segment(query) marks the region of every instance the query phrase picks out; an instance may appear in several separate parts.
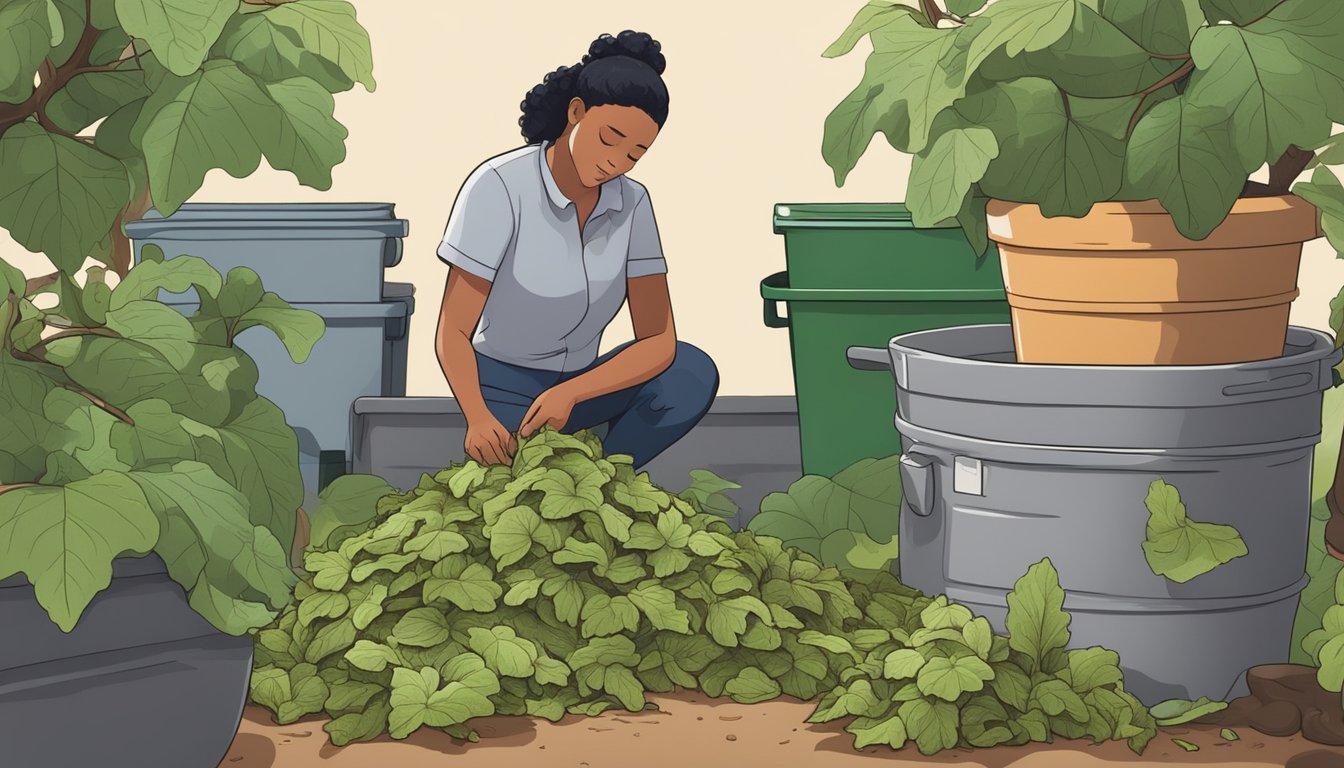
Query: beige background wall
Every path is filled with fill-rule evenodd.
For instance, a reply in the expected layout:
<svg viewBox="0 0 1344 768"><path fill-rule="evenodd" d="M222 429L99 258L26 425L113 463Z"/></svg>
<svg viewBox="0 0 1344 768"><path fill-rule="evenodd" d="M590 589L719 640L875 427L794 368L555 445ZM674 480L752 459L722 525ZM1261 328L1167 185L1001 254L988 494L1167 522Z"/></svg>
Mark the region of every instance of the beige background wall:
<svg viewBox="0 0 1344 768"><path fill-rule="evenodd" d="M447 268L433 255L461 181L482 160L522 144L517 125L519 101L546 71L575 62L597 34L631 28L647 31L662 42L669 61L665 75L672 97L670 120L656 144L632 174L651 190L668 260L678 334L708 351L721 367L721 394L789 394L793 391L787 332L762 326L758 281L784 266L783 239L771 233L772 204L779 202L903 200L909 162L879 140L841 189L820 156L823 119L858 81L868 49L866 41L847 57L828 61L819 55L848 22L862 1L783 0L769 4L702 0L606 2L575 0L559 4L537 0L354 0L360 20L372 35L377 89L372 95L360 89L337 96L337 118L349 128L348 159L335 169L333 189L325 193L298 186L293 177L267 168L242 181L215 171L195 199L199 201L395 201L398 215L412 222L404 259L388 279L416 284L418 304L410 339L409 395L449 394L433 353L433 335ZM1293 322L1325 328L1329 302L1344 279L1344 267L1322 241L1307 247ZM37 275L44 265L0 233L0 255ZM607 348L631 337L624 312L604 340Z"/></svg>

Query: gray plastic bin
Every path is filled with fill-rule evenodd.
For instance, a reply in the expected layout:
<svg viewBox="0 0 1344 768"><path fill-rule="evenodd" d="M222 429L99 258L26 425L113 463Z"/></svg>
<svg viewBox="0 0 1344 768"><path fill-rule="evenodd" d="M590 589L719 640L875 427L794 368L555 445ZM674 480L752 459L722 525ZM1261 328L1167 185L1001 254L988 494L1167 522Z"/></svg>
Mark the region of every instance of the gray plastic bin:
<svg viewBox="0 0 1344 768"><path fill-rule="evenodd" d="M259 372L258 393L279 405L297 435L305 486L311 494L348 469L351 406L355 399L368 396L401 396L405 394L408 332L414 310L413 285L389 282L385 301L374 303L300 303L293 306L319 313L327 324L325 332L303 364L295 364L281 341L266 328L252 328L238 335L235 343L255 361ZM195 312L197 304L172 304L188 317Z"/></svg>
<svg viewBox="0 0 1344 768"><path fill-rule="evenodd" d="M654 481L676 492L690 485L690 469L705 468L744 487L726 492L742 508L737 518L729 522L742 528L759 509L761 499L770 492L786 490L801 475L798 416L794 397L719 396L701 421L690 433L643 467ZM449 397L367 397L356 400L353 406L351 471L381 476L395 487L403 489L416 486L422 473L433 473L464 458L465 420L455 400Z"/></svg>
<svg viewBox="0 0 1344 768"><path fill-rule="evenodd" d="M134 245L134 261L139 264L145 244L152 243L163 249L166 259L185 254L201 257L225 275L234 267L247 266L258 273L265 288L293 303L328 302L378 302L382 296L383 270L400 262L409 222L394 217L394 204L372 203L187 203L166 219L152 208L141 220L126 224L126 230ZM196 302L194 290L181 295L161 294L163 302Z"/></svg>
<svg viewBox="0 0 1344 768"><path fill-rule="evenodd" d="M900 569L903 582L928 594L944 594L990 619L998 631L1005 631L1006 594L1033 563L1049 556L1067 593L1064 608L1072 614L1071 647L1103 645L1119 652L1127 688L1147 704L1169 698L1224 698L1245 692L1241 674L1253 665L1288 661L1294 614L1305 578L1313 448L1320 438L1322 394L1340 357L1327 334L1291 328L1284 356L1271 361L1215 366L1068 366L1016 364L1010 325L985 325L911 333L892 339L887 349L850 348L854 366L895 372L904 495L900 524ZM1236 526L1249 553L1183 584L1153 574L1142 550L1149 515L1144 502L1150 483L1160 477L1177 488L1192 520Z"/></svg>
<svg viewBox="0 0 1344 768"><path fill-rule="evenodd" d="M234 637L218 631L190 607L183 588L168 576L163 561L154 554L114 560L111 584L93 599L70 634L61 631L36 601L33 588L22 574L0 580L0 764L9 768L85 768L89 766L160 766L176 768L213 768L224 758L241 720L252 666L253 637Z"/></svg>

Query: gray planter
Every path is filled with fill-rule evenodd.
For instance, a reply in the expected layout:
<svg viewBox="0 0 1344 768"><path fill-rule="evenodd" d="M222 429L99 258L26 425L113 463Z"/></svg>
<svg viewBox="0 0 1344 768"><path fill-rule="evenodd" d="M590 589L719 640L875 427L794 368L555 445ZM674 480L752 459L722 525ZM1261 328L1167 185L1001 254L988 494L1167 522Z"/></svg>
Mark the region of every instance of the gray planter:
<svg viewBox="0 0 1344 768"><path fill-rule="evenodd" d="M383 270L400 262L409 222L395 217L392 203L187 203L168 218L152 209L140 220L126 224L127 235L134 243L134 261L139 264L146 244L158 245L169 259L185 254L200 257L224 274L240 265L257 271L265 288L292 303L327 302L379 302L382 296ZM179 295L161 294L164 302L196 302L195 290Z"/></svg>
<svg viewBox="0 0 1344 768"><path fill-rule="evenodd" d="M895 372L905 500L900 519L900 572L904 582L928 594L943 594L985 616L1003 633L1007 593L1031 565L1048 556L1058 571L1071 617L1071 647L1102 645L1119 652L1127 689L1149 705L1166 698L1225 698L1246 692L1240 675L1251 666L1287 661L1299 592L1304 588L1313 448L1320 438L1322 391L1331 385L1331 367L1341 359L1328 335L1291 328L1285 354L1276 360L1219 366L1065 366L1016 364L1010 325L986 325L913 333L893 338L887 350L852 348L849 355L854 366ZM1178 488L1192 520L1236 526L1249 553L1182 584L1152 573L1142 549L1149 515L1144 503L1149 484L1160 477Z"/></svg>
<svg viewBox="0 0 1344 768"><path fill-rule="evenodd" d="M234 637L219 632L188 605L183 588L169 577L161 559L152 554L144 558L115 560L112 584L94 598L71 633L63 633L35 600L33 588L22 575L0 581L0 764L8 768L216 768L235 737L248 692L253 644L251 636Z"/></svg>
<svg viewBox="0 0 1344 768"><path fill-rule="evenodd" d="M675 492L690 485L690 469L707 469L744 487L726 492L742 509L731 523L742 528L759 509L760 501L768 493L785 490L800 477L801 463L797 410L794 397L720 396L694 430L644 467L654 481ZM352 421L352 472L379 475L398 488L414 487L423 473L433 473L454 462L462 462L466 422L453 397L376 398L368 397L355 400Z"/></svg>

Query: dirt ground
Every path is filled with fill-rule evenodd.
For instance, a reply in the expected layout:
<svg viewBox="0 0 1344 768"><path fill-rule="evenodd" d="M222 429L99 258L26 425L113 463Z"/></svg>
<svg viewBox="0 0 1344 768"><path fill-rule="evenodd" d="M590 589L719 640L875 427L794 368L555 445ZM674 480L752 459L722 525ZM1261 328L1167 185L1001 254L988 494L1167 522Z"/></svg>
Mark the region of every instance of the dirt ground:
<svg viewBox="0 0 1344 768"><path fill-rule="evenodd" d="M274 725L267 710L249 705L237 737L220 768L371 768L376 765L403 768L517 768L524 766L567 768L741 768L770 765L781 768L855 768L866 766L893 768L934 765L988 768L1090 768L1120 764L1127 766L1204 765L1225 768L1344 768L1344 749L1314 744L1299 736L1274 738L1245 727L1236 729L1241 740L1229 743L1221 738L1218 727L1190 726L1163 730L1140 758L1120 742L1095 745L1088 741L970 751L958 750L924 758L912 746L898 752L879 746L856 752L840 723L810 725L805 722L814 705L786 698L755 705L708 699L702 694L690 692L650 697L661 709L642 713L610 712L594 718L570 716L558 723L522 717L496 717L473 721L482 738L479 743L458 742L440 731L423 728L402 742L387 738L337 749L330 744L319 717L284 726ZM1198 744L1200 751L1187 753L1172 742L1176 737Z"/></svg>

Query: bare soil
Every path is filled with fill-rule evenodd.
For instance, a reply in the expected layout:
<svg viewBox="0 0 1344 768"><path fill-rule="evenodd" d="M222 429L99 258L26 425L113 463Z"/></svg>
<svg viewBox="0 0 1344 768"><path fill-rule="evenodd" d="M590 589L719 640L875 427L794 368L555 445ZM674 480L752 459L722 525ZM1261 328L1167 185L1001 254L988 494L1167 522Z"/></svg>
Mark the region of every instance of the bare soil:
<svg viewBox="0 0 1344 768"><path fill-rule="evenodd" d="M933 765L991 768L1094 768L1112 765L1138 766L1203 765L1230 768L1344 768L1344 749L1306 741L1301 735L1270 737L1245 726L1237 728L1239 741L1224 741L1217 725L1192 725L1162 730L1140 758L1119 741L1097 745L1085 740L983 750L954 750L928 758L911 747L898 751L875 746L857 752L840 722L814 726L805 722L815 704L786 698L755 705L741 705L726 699L712 700L697 692L650 696L660 709L637 714L618 711L595 717L570 716L558 723L526 717L494 717L472 721L482 738L477 744L455 740L439 730L424 728L400 742L387 737L342 748L333 747L322 727L327 719L314 717L284 727L273 723L267 710L249 705L236 738L220 768L370 768L375 765L402 768L636 768L856 768L863 766L898 768ZM1199 752L1186 752L1172 742L1176 737L1199 745Z"/></svg>

